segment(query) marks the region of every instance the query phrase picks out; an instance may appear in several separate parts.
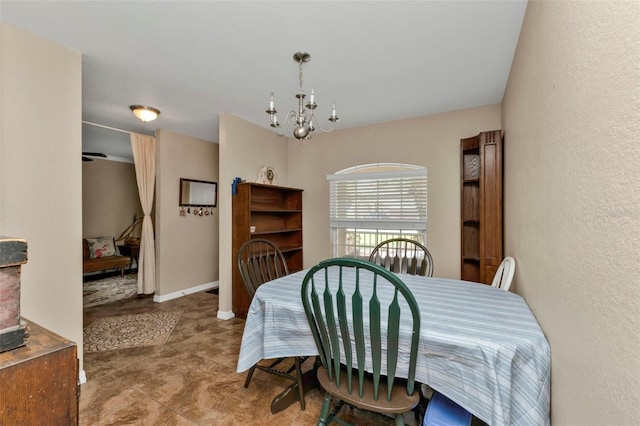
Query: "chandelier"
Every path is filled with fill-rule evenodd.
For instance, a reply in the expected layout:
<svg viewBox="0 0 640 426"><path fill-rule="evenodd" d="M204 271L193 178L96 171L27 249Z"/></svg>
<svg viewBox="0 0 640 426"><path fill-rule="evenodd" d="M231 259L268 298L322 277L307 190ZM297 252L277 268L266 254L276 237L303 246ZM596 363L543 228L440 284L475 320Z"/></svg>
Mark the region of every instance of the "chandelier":
<svg viewBox="0 0 640 426"><path fill-rule="evenodd" d="M284 122L283 128L286 128L289 124L294 125L293 132L294 137L301 140L310 139L317 126L322 131L327 133L334 130L335 124L339 119L336 114L335 103L333 103L331 116L327 119L332 123L330 129L323 129L320 125L315 115L316 106L313 87L305 110L304 100L306 96L303 90L303 78L302 65L310 60L310 54L305 52L296 52L293 56L294 60L299 63L299 91L295 96L298 100L298 110L289 112ZM280 128L280 124L278 121L274 104L274 93L272 92L270 96L269 108L265 111L270 115L271 122L270 126L274 128ZM279 136L284 136L284 130L283 133L278 133Z"/></svg>

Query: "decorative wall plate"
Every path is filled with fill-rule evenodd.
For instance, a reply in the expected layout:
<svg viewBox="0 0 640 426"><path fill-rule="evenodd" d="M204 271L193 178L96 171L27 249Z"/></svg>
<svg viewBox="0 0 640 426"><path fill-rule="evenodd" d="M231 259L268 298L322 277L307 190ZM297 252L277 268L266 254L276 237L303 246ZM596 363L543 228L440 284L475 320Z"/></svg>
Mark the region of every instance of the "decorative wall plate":
<svg viewBox="0 0 640 426"><path fill-rule="evenodd" d="M257 174L257 178L256 182L258 183L276 185L277 183L277 175L273 167L269 166L264 166L259 169Z"/></svg>

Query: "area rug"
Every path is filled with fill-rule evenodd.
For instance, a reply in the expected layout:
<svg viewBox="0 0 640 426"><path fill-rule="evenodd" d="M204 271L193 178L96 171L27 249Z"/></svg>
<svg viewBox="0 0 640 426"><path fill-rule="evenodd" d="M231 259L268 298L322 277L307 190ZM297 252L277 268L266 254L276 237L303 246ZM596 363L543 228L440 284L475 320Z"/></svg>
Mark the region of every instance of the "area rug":
<svg viewBox="0 0 640 426"><path fill-rule="evenodd" d="M156 312L115 316L97 319L84 328L84 352L97 352L163 344L167 341L183 312L184 311L161 311Z"/></svg>
<svg viewBox="0 0 640 426"><path fill-rule="evenodd" d="M136 296L137 292L137 274L127 274L123 276L116 276L85 282L83 284L83 306L86 308L100 305L111 302Z"/></svg>

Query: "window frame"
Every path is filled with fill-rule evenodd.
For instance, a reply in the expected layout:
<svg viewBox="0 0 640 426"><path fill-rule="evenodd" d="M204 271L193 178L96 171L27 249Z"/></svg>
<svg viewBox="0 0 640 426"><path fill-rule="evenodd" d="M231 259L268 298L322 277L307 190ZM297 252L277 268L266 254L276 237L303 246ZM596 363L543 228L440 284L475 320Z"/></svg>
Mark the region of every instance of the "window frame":
<svg viewBox="0 0 640 426"><path fill-rule="evenodd" d="M428 169L422 166L396 163L375 163L351 167L326 176L330 184L330 234L333 257L346 256L367 259L372 249L379 243L390 238L401 237L410 238L427 245L427 211ZM373 199L377 198L375 209L365 207L358 211L358 200L351 201L337 198L348 195L350 189L338 188L341 183L354 183L355 193L359 192L357 188L358 182L363 183L364 194L362 204L371 205ZM395 184L400 192L400 199L397 204L392 203L399 193L389 191ZM374 217L382 213L388 214L392 210L391 219ZM361 241L348 241L349 236L345 233L351 233L356 240L361 237ZM415 208L407 209L412 203L408 194L413 195ZM423 193L416 197L416 189ZM387 207L380 208L380 201ZM363 213L371 217L360 217ZM378 188L377 193L371 188Z"/></svg>

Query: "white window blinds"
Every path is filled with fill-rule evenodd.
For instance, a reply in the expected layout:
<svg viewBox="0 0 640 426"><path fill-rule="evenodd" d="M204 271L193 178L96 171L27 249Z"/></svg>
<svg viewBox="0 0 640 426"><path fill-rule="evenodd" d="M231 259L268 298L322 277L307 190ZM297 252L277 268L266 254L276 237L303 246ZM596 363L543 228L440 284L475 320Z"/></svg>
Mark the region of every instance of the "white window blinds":
<svg viewBox="0 0 640 426"><path fill-rule="evenodd" d="M401 170L372 172L340 173L326 176L330 183L330 227L335 228L400 229L408 229L425 230L427 221L427 169L420 167L413 170Z"/></svg>

